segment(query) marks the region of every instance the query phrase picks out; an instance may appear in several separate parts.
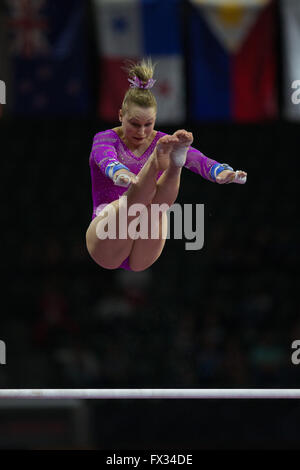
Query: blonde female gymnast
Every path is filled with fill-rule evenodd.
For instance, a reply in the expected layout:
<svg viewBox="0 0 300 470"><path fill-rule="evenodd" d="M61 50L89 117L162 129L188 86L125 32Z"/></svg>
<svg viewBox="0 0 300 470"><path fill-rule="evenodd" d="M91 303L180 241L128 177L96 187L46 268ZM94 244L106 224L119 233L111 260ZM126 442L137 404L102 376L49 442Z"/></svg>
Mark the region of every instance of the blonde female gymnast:
<svg viewBox="0 0 300 470"><path fill-rule="evenodd" d="M182 169L184 166L207 180L221 184L234 182L244 183L248 174L243 171L235 171L226 164L221 164L205 156L199 151L192 147L193 135L185 130L178 130L171 136L154 129L157 112L157 102L151 90L155 82L153 78L154 68L150 60L143 60L128 69L130 87L126 93L119 114L120 126L115 128L97 133L94 138L90 159L93 205L92 219L86 234L86 240L88 252L95 262L107 270L121 268L134 271L143 271L152 265L159 257L165 245L167 230L167 214L165 210L154 218L150 206L157 204L172 207L178 194ZM156 223L158 237L145 239L128 233L129 226L138 216L130 214L130 208L139 203L145 209L139 214L151 229ZM100 237L98 233L103 233L107 227L110 215L116 219L115 236ZM125 227L120 225L119 212L126 206L127 216L125 220ZM136 224L138 235L139 228Z"/></svg>

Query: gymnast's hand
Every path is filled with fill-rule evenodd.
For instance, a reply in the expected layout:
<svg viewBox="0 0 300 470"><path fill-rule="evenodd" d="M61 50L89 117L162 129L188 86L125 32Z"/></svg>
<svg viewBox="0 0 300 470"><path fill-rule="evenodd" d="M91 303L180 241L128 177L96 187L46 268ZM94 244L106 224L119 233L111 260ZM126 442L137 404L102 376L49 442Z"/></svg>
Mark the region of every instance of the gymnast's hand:
<svg viewBox="0 0 300 470"><path fill-rule="evenodd" d="M219 184L227 184L235 182L238 183L242 184L246 182L247 174L246 172L238 170L238 171L227 170L223 170L216 178L216 182Z"/></svg>
<svg viewBox="0 0 300 470"><path fill-rule="evenodd" d="M113 177L113 181L115 185L124 187L128 187L131 184L136 184L138 181L138 176L133 173L129 171L124 169L119 169L121 170L116 171Z"/></svg>

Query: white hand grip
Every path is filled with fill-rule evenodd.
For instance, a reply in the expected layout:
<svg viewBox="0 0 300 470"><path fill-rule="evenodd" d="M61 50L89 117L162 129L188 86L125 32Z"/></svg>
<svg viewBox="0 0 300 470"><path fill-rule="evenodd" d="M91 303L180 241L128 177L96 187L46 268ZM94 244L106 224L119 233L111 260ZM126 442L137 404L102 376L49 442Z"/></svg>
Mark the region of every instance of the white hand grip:
<svg viewBox="0 0 300 470"><path fill-rule="evenodd" d="M247 176L240 176L239 171L238 169L235 173L235 175L234 182L238 184L245 184L247 180Z"/></svg>
<svg viewBox="0 0 300 470"><path fill-rule="evenodd" d="M124 187L128 187L130 185L131 181L130 177L126 174L122 174L122 173L117 176L118 177L114 180L114 184L118 186ZM125 179L128 181L123 181Z"/></svg>

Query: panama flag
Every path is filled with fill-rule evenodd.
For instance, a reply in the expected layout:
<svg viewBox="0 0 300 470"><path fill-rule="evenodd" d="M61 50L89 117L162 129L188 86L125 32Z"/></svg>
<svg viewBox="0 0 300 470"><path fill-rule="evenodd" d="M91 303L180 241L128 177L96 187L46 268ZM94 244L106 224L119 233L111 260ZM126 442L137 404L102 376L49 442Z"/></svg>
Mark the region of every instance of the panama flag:
<svg viewBox="0 0 300 470"><path fill-rule="evenodd" d="M152 90L157 99L158 105L158 115L157 122L172 124L183 122L185 118L185 83L184 79L181 34L181 4L180 0L94 0L94 9L96 17L100 62L100 96L99 111L101 118L110 121L116 121L126 91L129 87L127 73L121 68L126 65L125 60L137 61L143 58L151 58L156 65L154 78L157 80Z"/></svg>
<svg viewBox="0 0 300 470"><path fill-rule="evenodd" d="M284 104L284 115L287 119L296 120L300 120L300 57L299 53L300 33L300 4L299 0L285 0L281 2L281 7L283 31L283 58Z"/></svg>
<svg viewBox="0 0 300 470"><path fill-rule="evenodd" d="M270 0L190 0L188 17L189 37L188 41L190 53L189 62L190 110L192 118L199 121L205 120L236 121L252 122L275 118L277 114L276 71L276 61L274 11L274 2Z"/></svg>

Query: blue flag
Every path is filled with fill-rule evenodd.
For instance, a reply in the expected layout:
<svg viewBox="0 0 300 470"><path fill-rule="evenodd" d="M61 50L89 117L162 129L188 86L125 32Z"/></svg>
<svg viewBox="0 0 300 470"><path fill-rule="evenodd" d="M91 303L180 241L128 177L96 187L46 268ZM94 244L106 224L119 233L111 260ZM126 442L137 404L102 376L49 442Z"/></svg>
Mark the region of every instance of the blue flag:
<svg viewBox="0 0 300 470"><path fill-rule="evenodd" d="M84 0L29 0L22 2L8 2L8 12L7 23L9 54L11 62L12 81L10 85L12 90L11 97L12 101L9 105L13 114L39 116L68 116L86 114L89 108L88 76L86 58L86 48L84 30Z"/></svg>

